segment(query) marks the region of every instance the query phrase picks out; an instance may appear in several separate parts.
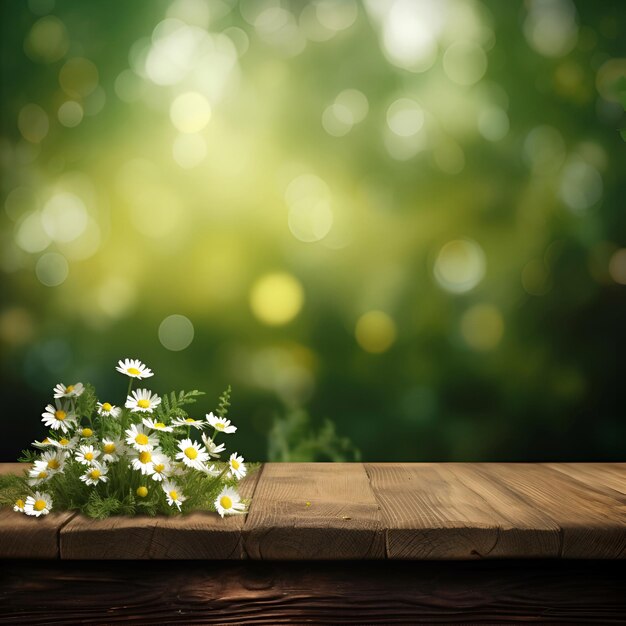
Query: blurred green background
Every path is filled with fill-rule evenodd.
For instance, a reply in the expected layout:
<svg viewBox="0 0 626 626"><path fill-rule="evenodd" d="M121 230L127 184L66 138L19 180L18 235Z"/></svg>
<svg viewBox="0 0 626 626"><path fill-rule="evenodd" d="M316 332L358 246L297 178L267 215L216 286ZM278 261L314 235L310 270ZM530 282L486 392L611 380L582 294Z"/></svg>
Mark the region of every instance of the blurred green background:
<svg viewBox="0 0 626 626"><path fill-rule="evenodd" d="M2 2L2 208L0 222L1 457L7 462L43 431L39 417L55 383L93 382L105 401L121 404L127 383L113 368L120 357L142 358L156 373L147 386L158 392L197 388L208 392L197 413L206 413L229 382L234 390L231 418L239 427L234 446L249 459L288 458L288 446L316 449L314 458L350 458L351 445L367 460L623 460L626 441L623 403L626 302L626 198L623 89L626 73L626 13L623 2L420 0L240 0L159 0L128 2L33 0Z"/></svg>

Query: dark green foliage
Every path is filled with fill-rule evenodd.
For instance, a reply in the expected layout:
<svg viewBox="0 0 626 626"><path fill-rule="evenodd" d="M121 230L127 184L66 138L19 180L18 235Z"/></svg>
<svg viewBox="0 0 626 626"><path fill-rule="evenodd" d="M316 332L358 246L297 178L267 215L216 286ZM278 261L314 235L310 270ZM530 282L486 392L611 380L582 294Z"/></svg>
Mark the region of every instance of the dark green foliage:
<svg viewBox="0 0 626 626"><path fill-rule="evenodd" d="M230 406L231 388L230 384L225 391L221 395L218 402L217 415L222 418L226 418Z"/></svg>
<svg viewBox="0 0 626 626"><path fill-rule="evenodd" d="M206 394L197 390L187 392L183 391L163 395L161 403L157 409L157 415L163 419L169 419L177 417L187 417L188 413L180 407L197 402L197 398Z"/></svg>

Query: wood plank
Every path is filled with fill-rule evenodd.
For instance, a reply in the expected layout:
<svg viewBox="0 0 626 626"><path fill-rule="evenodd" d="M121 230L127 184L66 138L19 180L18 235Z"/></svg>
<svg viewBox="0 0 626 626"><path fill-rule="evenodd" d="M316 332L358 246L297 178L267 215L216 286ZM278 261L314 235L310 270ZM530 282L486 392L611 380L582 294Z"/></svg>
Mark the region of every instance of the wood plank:
<svg viewBox="0 0 626 626"><path fill-rule="evenodd" d="M377 559L385 557L381 518L363 465L359 463L270 463L265 465L244 529L244 543L247 554L253 559Z"/></svg>
<svg viewBox="0 0 626 626"><path fill-rule="evenodd" d="M541 464L498 464L474 464L474 468L484 476L515 491L536 510L541 511L560 526L562 539L561 556L565 558L596 559L626 558L626 497L616 493L615 498L594 490L562 473Z"/></svg>
<svg viewBox="0 0 626 626"><path fill-rule="evenodd" d="M492 560L449 563L439 562L368 561L352 562L149 562L98 562L62 561L42 563L6 562L0 572L0 624L48 625L53 624L242 624L271 626L281 624L475 624L480 623L623 624L626 613L626 569L613 562L548 561L538 560L514 561Z"/></svg>
<svg viewBox="0 0 626 626"><path fill-rule="evenodd" d="M113 517L103 520L95 520L82 515L77 516L60 530L60 550L62 559L244 559L242 532L246 516L229 516L223 519L213 512L195 512L184 516L157 516ZM243 498L252 498L259 476L259 470L241 480L240 492Z"/></svg>
<svg viewBox="0 0 626 626"><path fill-rule="evenodd" d="M44 517L38 518L27 516L21 513L15 512L10 508L2 508L0 512L0 559L55 559L59 558L58 533L59 529L75 515L73 512L52 512ZM21 463L0 464L0 474L19 474L25 471L29 466Z"/></svg>
<svg viewBox="0 0 626 626"><path fill-rule="evenodd" d="M511 490L497 485L472 471L470 464L431 464L378 463L366 465L374 493L380 505L386 532L387 556L391 559L465 559L531 557L553 557L559 554L559 526L538 511L534 511Z"/></svg>
<svg viewBox="0 0 626 626"><path fill-rule="evenodd" d="M559 471L595 490L606 494L613 497L621 495L626 495L626 464L590 463L549 463L545 465L554 470Z"/></svg>

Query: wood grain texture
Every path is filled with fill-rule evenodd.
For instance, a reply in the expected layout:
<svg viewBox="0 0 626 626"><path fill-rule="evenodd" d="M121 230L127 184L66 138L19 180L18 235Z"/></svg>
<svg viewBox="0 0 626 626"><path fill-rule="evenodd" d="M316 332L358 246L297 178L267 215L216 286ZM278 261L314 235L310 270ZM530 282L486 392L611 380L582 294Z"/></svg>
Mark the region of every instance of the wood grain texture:
<svg viewBox="0 0 626 626"><path fill-rule="evenodd" d="M63 559L244 559L242 532L246 516L230 516L223 519L213 512L196 512L183 516L168 517L164 516L113 517L103 520L94 520L79 514L60 530L60 555ZM259 476L259 470L240 482L240 492L243 498L252 498Z"/></svg>
<svg viewBox="0 0 626 626"><path fill-rule="evenodd" d="M39 518L30 517L14 511L10 508L2 508L0 512L0 559L20 558L35 559L55 559L59 557L58 535L60 528L74 516L74 512L51 513L45 517ZM0 464L0 474L14 474L18 475L24 472L29 466L21 463Z"/></svg>
<svg viewBox="0 0 626 626"><path fill-rule="evenodd" d="M559 471L578 481L593 490L599 491L613 497L618 497L626 495L626 464L608 463L549 463L545 465L554 470Z"/></svg>
<svg viewBox="0 0 626 626"><path fill-rule="evenodd" d="M537 510L532 509L511 490L501 486L473 471L470 464L393 464L366 464L372 487L380 506L386 532L387 556L391 559L463 559L532 557L556 557L559 553L559 526Z"/></svg>
<svg viewBox="0 0 626 626"><path fill-rule="evenodd" d="M626 613L626 570L612 562L506 561L459 562L278 562L151 562L149 566L141 562L4 562L0 575L0 624L50 625L55 624L241 624L270 626L280 624L476 624L480 623L623 624Z"/></svg>
<svg viewBox="0 0 626 626"><path fill-rule="evenodd" d="M561 530L561 545L560 556L564 558L587 559L597 559L626 558L626 497L616 492L614 497L590 487L564 473L540 464L499 464L473 464L474 469L487 478L512 490L527 502L528 507L541 512L556 522Z"/></svg>
<svg viewBox="0 0 626 626"><path fill-rule="evenodd" d="M381 519L376 501L370 487L367 475L361 463L271 463L265 465L244 528L244 543L247 554L254 559L372 559L385 557Z"/></svg>

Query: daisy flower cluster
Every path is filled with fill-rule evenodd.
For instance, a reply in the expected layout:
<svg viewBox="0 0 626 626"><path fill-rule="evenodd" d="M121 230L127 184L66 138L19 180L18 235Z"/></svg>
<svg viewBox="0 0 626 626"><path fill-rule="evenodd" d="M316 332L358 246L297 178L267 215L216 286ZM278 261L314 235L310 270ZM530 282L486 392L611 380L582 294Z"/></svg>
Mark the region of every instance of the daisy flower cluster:
<svg viewBox="0 0 626 626"><path fill-rule="evenodd" d="M52 510L79 510L93 517L101 518L116 514L143 514L175 513L196 510L213 510L221 516L246 513L247 503L237 491L237 484L250 470L239 453L227 454L225 444L216 440L221 436L234 434L238 428L226 417L230 403L230 387L221 395L216 410L201 417L192 417L184 407L195 403L202 393L196 390L160 396L148 388L144 380L153 377L153 371L137 359L119 360L116 370L129 379L125 400L117 406L107 399L98 399L92 386L79 383L67 385L60 383L53 388L53 401L45 407L41 420L50 431L45 438L32 444L39 452L25 452L22 460L30 463L30 468L23 477L14 477L13 484L0 486L0 504L10 504L16 512L37 517L46 515Z"/></svg>

